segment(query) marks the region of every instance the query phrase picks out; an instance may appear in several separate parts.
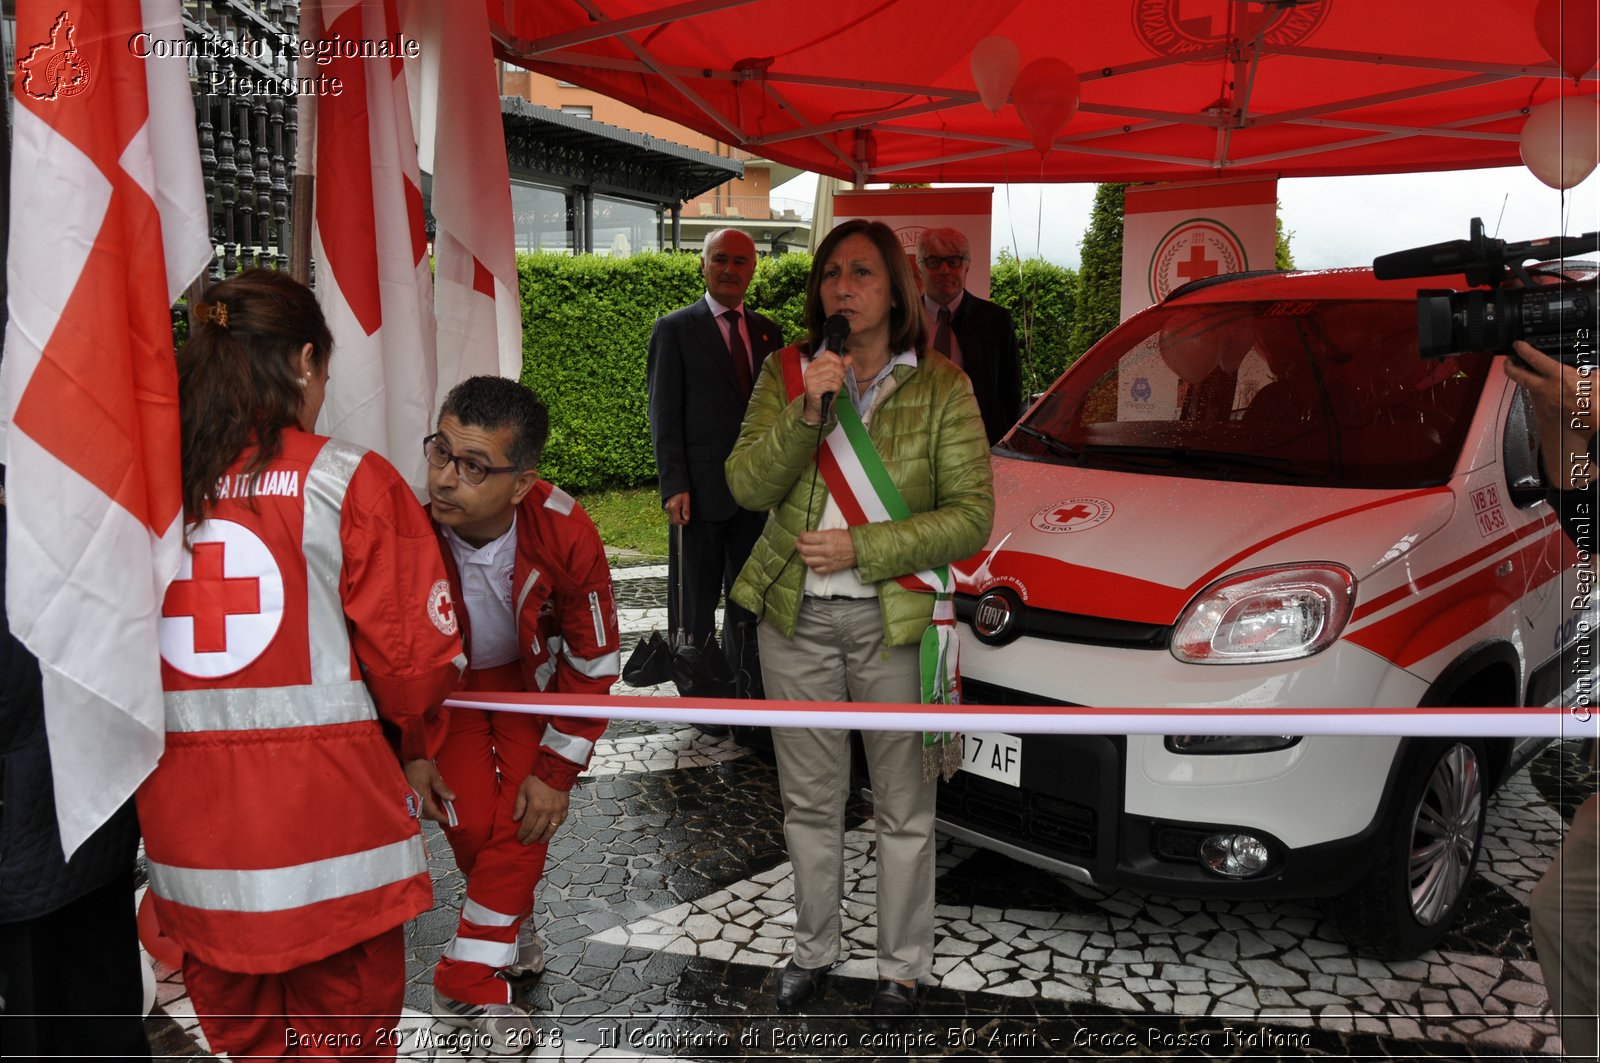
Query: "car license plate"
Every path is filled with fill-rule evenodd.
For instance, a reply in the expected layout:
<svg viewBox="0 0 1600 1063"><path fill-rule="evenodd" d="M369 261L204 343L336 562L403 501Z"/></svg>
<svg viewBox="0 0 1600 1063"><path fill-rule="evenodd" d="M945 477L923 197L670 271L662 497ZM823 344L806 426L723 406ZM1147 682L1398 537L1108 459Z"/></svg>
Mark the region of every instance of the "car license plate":
<svg viewBox="0 0 1600 1063"><path fill-rule="evenodd" d="M1021 741L1019 737L1002 733L975 732L961 734L963 758L961 770L1013 786L1020 786Z"/></svg>

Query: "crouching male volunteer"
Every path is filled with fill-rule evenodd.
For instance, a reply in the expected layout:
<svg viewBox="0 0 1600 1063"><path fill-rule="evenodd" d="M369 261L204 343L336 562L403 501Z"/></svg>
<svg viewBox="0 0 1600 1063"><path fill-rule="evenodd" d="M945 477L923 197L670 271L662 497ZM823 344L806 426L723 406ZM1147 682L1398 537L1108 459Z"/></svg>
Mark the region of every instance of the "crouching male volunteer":
<svg viewBox="0 0 1600 1063"><path fill-rule="evenodd" d="M548 432L548 410L533 392L509 378L475 376L454 387L442 405L436 432L425 439L430 507L455 599L464 609L461 626L469 663L462 692L519 690L606 695L619 672L618 626L606 556L595 525L570 495L538 477L537 467ZM445 832L468 885L457 931L435 969L433 1010L437 1019L488 1035L500 1052L528 1047L534 1030L526 1011L512 1004L507 975L531 967L518 956L538 949L529 917L551 839L567 815L569 792L605 727L604 720L455 708L437 767L453 793L459 825Z"/></svg>

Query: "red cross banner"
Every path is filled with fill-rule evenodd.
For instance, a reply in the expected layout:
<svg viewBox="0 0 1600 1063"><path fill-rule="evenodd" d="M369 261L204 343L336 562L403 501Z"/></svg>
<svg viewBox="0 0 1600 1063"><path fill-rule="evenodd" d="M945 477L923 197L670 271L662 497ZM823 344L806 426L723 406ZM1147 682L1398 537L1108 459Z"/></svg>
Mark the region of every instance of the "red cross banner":
<svg viewBox="0 0 1600 1063"><path fill-rule="evenodd" d="M62 843L69 854L131 795L162 754L164 735L157 627L163 594L183 558L178 392L170 307L212 257L186 60L137 56L128 43L140 34L182 42L179 0L98 0L94 4L20 0L17 4L14 133L7 276L8 316L0 391L7 479L6 605L12 630L40 660Z"/></svg>
<svg viewBox="0 0 1600 1063"><path fill-rule="evenodd" d="M990 293L992 187L947 188L901 188L864 190L842 189L833 193L833 226L855 217L882 220L894 231L912 264L913 274L917 272L915 261L916 245L923 232L929 228L950 227L960 230L968 239L971 253L966 290L986 299Z"/></svg>
<svg viewBox="0 0 1600 1063"><path fill-rule="evenodd" d="M314 158L316 183L312 247L318 295L335 341L331 378L317 430L374 450L394 464L420 496L426 481L420 443L434 414L437 374L431 276L423 212L420 171L403 55L368 59L335 51L320 73L338 81L342 91L315 95L315 148L308 148L303 133L299 158ZM311 40L390 41L402 30L396 0L310 0L302 6L302 34Z"/></svg>
<svg viewBox="0 0 1600 1063"><path fill-rule="evenodd" d="M516 268L511 188L487 10L482 4L428 4L412 4L407 28L418 43L418 57L406 64L418 122L418 149L421 169L432 175L431 210L437 226L434 244L439 398L458 381L477 374L520 378L522 366L521 300Z"/></svg>
<svg viewBox="0 0 1600 1063"><path fill-rule="evenodd" d="M1162 183L1131 186L1125 193L1121 319L1156 303L1187 282L1214 275L1273 267L1276 238L1276 179L1250 178L1182 183Z"/></svg>

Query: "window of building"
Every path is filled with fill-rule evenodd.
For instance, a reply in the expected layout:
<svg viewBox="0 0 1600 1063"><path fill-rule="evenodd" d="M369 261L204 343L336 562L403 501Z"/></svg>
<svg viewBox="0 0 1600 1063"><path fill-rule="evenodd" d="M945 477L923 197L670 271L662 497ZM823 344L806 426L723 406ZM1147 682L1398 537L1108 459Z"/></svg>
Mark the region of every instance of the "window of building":
<svg viewBox="0 0 1600 1063"><path fill-rule="evenodd" d="M594 199L594 250L596 254L624 257L641 251L661 249L660 211L654 205L596 195Z"/></svg>
<svg viewBox="0 0 1600 1063"><path fill-rule="evenodd" d="M546 251L571 253L573 249L573 233L570 198L565 190L512 181L513 218L516 250L520 252Z"/></svg>
<svg viewBox="0 0 1600 1063"><path fill-rule="evenodd" d="M587 119L593 119L592 107L588 105L562 105L560 108L561 112L575 117Z"/></svg>

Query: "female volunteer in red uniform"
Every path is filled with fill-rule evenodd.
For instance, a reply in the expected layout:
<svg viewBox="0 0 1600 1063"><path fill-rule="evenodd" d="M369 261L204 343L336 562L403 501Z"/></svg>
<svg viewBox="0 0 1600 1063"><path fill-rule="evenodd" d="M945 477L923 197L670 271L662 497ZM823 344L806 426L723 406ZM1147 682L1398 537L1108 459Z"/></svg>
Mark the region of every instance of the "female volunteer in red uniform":
<svg viewBox="0 0 1600 1063"><path fill-rule="evenodd" d="M438 814L435 795L448 796L431 761L445 730L441 702L456 685L464 661L449 587L431 528L399 474L381 456L309 432L323 402L332 339L311 291L282 274L254 269L212 288L178 360L187 550L165 598L159 626L166 711L165 755L137 794L152 889L161 926L184 950L184 978L211 1047L240 1056L355 1055L392 1057L404 986L403 922L431 907L432 897L417 816Z"/></svg>

